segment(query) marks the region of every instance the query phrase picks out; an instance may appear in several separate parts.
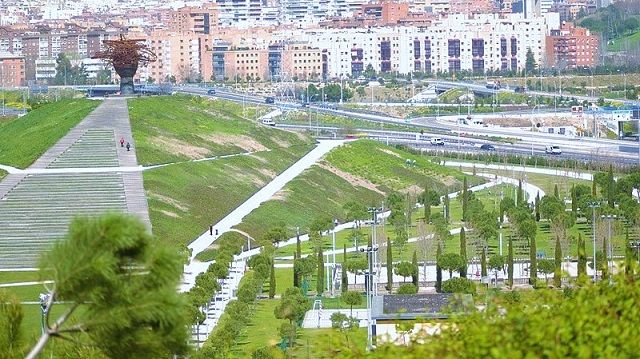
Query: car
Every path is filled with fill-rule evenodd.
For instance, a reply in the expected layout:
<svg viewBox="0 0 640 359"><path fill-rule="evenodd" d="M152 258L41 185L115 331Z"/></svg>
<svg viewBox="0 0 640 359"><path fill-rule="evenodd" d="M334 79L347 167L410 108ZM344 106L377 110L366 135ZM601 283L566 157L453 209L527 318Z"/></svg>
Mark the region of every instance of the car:
<svg viewBox="0 0 640 359"><path fill-rule="evenodd" d="M275 99L272 97L266 97L265 99L265 103L270 104L271 104L275 103Z"/></svg>
<svg viewBox="0 0 640 359"><path fill-rule="evenodd" d="M215 95L216 93L215 89L209 89L208 91L207 89L207 94L210 95Z"/></svg>
<svg viewBox="0 0 640 359"><path fill-rule="evenodd" d="M431 138L430 140L430 144L433 145L444 145L444 141L440 138L436 138L438 137L434 138Z"/></svg>
<svg viewBox="0 0 640 359"><path fill-rule="evenodd" d="M489 144L482 144L480 147L480 149L488 151L495 151L496 149L493 145Z"/></svg>
<svg viewBox="0 0 640 359"><path fill-rule="evenodd" d="M276 124L272 119L268 118L267 119L263 119L260 121L263 125L272 126L276 126Z"/></svg>
<svg viewBox="0 0 640 359"><path fill-rule="evenodd" d="M558 155L562 154L562 152L559 146L555 145L549 145L545 147L545 153L548 154L554 155Z"/></svg>
<svg viewBox="0 0 640 359"><path fill-rule="evenodd" d="M527 90L527 88L523 86L517 86L514 88L514 92L517 93L525 93Z"/></svg>

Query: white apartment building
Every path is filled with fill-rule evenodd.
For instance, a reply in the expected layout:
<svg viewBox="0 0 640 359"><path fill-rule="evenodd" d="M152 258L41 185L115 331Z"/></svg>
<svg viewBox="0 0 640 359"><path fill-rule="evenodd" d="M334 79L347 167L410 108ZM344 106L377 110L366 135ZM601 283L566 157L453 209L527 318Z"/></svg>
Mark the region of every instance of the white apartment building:
<svg viewBox="0 0 640 359"><path fill-rule="evenodd" d="M492 70L520 70L524 68L528 49L531 49L537 63L542 63L545 46L545 37L550 31L549 23L555 24L560 22L546 20L550 16L527 19L521 14L512 14L502 17L496 14L469 15L455 14L437 21L427 28L407 27L392 27L361 29L327 29L282 31L275 35L276 40L292 40L308 42L312 46L327 50L326 59L327 73L328 77L357 76L370 64L376 72L394 72L405 74L416 71L423 72L446 72L473 71L480 73Z"/></svg>

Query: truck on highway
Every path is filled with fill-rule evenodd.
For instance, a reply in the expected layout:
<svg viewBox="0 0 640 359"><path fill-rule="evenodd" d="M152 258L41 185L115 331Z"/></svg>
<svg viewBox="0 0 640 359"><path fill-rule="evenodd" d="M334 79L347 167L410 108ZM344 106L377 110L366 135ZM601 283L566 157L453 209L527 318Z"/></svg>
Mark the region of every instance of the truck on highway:
<svg viewBox="0 0 640 359"><path fill-rule="evenodd" d="M433 145L444 145L444 140L443 142L442 138L435 137L430 139L430 144Z"/></svg>

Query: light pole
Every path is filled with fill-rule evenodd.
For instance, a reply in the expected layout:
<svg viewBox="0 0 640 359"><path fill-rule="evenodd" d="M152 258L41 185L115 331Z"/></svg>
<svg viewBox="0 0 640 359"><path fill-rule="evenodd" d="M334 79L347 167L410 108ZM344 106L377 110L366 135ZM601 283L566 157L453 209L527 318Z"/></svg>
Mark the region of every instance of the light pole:
<svg viewBox="0 0 640 359"><path fill-rule="evenodd" d="M372 257L373 253L377 252L378 248L372 245L365 248L361 248L360 251L367 253L368 267L368 271L366 277L366 283L365 287L367 298L367 319L368 323L367 344L367 350L372 351L373 341L372 313L371 313L373 294L372 288L373 272L373 259Z"/></svg>
<svg viewBox="0 0 640 359"><path fill-rule="evenodd" d="M612 274L611 270L612 260L612 240L611 235L612 237L611 228L611 223L612 221L617 219L619 217L615 215L602 215L601 218L607 221L608 225L608 234L607 238L608 242L606 248L603 248L607 251L604 253L607 262L607 266L609 274L610 275Z"/></svg>
<svg viewBox="0 0 640 359"><path fill-rule="evenodd" d="M600 207L600 204L597 202L589 202L588 207L592 208L592 225L593 247L593 271L594 269L593 278L593 279L594 284L597 280L596 254L596 234L595 209Z"/></svg>
<svg viewBox="0 0 640 359"><path fill-rule="evenodd" d="M336 232L335 228L337 227L338 223L338 219L334 219L334 223L333 221L334 226L332 232L332 267L331 265L332 271L331 275L332 279L332 283L330 293L331 291L331 296L334 297L334 292L333 277L335 276L336 268Z"/></svg>
<svg viewBox="0 0 640 359"><path fill-rule="evenodd" d="M376 226L377 222L377 214L383 211L379 208L375 207L368 207L368 212L372 214L372 245L375 249L376 248L378 247L377 240ZM373 287L373 291L377 296L377 282ZM377 253L374 253L374 262L377 266Z"/></svg>

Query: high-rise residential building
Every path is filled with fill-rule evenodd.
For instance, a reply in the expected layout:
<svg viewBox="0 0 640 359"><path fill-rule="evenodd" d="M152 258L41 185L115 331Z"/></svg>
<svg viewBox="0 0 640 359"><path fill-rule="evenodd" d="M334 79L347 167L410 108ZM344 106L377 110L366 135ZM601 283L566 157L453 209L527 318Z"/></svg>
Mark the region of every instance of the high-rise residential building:
<svg viewBox="0 0 640 359"><path fill-rule="evenodd" d="M167 30L178 32L193 32L197 34L212 34L214 29L218 26L218 11L214 4L208 4L201 7L184 7L170 13L167 25Z"/></svg>
<svg viewBox="0 0 640 359"><path fill-rule="evenodd" d="M546 38L546 66L561 69L568 69L590 67L597 65L599 40L597 36L591 34L588 29L575 27L573 23L564 22L559 30L552 30L550 35Z"/></svg>

